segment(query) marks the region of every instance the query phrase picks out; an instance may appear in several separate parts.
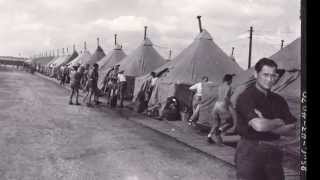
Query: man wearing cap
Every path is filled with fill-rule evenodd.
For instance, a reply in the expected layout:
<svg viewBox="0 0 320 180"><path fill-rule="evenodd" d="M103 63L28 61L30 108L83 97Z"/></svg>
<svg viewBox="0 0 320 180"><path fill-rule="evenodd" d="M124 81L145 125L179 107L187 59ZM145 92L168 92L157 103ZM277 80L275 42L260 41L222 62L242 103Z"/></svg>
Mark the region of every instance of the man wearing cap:
<svg viewBox="0 0 320 180"><path fill-rule="evenodd" d="M277 65L273 60L266 58L262 58L256 63L254 75L256 79L256 83L248 88L242 93L239 96L236 102L235 110L237 114L237 124L236 128L241 138L237 145L235 159L238 179L245 180L284 180L284 174L282 166L282 161L283 155L280 140L280 136L292 136L296 132L295 127L296 118L290 113L288 105L284 98L270 90L278 78L276 71L277 69Z"/></svg>

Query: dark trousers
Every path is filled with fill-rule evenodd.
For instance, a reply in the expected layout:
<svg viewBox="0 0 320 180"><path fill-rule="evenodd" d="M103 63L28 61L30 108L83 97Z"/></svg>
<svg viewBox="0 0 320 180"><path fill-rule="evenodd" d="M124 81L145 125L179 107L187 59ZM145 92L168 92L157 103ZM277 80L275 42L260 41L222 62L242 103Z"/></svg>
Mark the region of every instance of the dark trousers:
<svg viewBox="0 0 320 180"><path fill-rule="evenodd" d="M276 146L264 144L260 142L251 140L241 139L238 143L235 156L235 160L237 172L237 176L238 180L284 180L284 174L282 166L282 162L283 154L280 148Z"/></svg>

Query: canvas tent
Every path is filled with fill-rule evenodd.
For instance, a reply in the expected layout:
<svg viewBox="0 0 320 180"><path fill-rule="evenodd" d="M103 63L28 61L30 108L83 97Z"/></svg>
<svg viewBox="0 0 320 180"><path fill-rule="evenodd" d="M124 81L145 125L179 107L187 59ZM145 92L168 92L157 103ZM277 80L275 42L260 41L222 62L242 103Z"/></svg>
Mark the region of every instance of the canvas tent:
<svg viewBox="0 0 320 180"><path fill-rule="evenodd" d="M53 73L53 65L56 60L60 58L60 56L55 56L53 59L46 64L45 65L45 70L47 75L52 75Z"/></svg>
<svg viewBox="0 0 320 180"><path fill-rule="evenodd" d="M151 41L149 38L145 38L144 40L137 49L136 49L126 57L120 62L120 70L124 70L124 74L128 76L138 77L146 74L149 73L165 63L165 61L161 55L155 50Z"/></svg>
<svg viewBox="0 0 320 180"><path fill-rule="evenodd" d="M301 38L298 38L292 42L288 45L283 48L283 49L279 51L275 54L270 57L270 58L275 60L277 63L280 69L292 70L295 69L301 69Z"/></svg>
<svg viewBox="0 0 320 180"><path fill-rule="evenodd" d="M87 50L86 41L84 42L84 46L83 53L81 50L80 53L77 57L70 61L67 65L72 66L78 64L85 64L83 63L89 61L91 57L91 53Z"/></svg>
<svg viewBox="0 0 320 180"><path fill-rule="evenodd" d="M33 57L32 62L38 65L45 65L50 62L50 61L54 59L54 56L46 56L44 57L40 57L34 58Z"/></svg>
<svg viewBox="0 0 320 180"><path fill-rule="evenodd" d="M80 53L78 57L77 57L73 60L68 63L69 66L72 66L78 64L78 63L82 65L85 62L89 61L90 57L91 59L91 53L87 50L85 50L81 53Z"/></svg>
<svg viewBox="0 0 320 180"><path fill-rule="evenodd" d="M76 58L78 55L77 51L74 50L72 54L71 55L67 55L63 56L55 61L53 67L53 73L56 74L61 66L65 65L69 62Z"/></svg>
<svg viewBox="0 0 320 180"><path fill-rule="evenodd" d="M46 64L46 67L52 66L57 59L61 57L60 56L56 56Z"/></svg>
<svg viewBox="0 0 320 180"><path fill-rule="evenodd" d="M69 58L64 59L66 60L62 62L59 66L66 65L67 64L79 56L78 52L75 50L74 50L72 54L69 56L67 57Z"/></svg>
<svg viewBox="0 0 320 180"><path fill-rule="evenodd" d="M127 56L119 63L120 65L120 70L124 70L124 74L126 75L127 79L127 98L130 99L133 97L135 84L135 78L149 73L151 72L162 65L165 64L165 61L161 55L155 50L151 41L149 38L145 37L142 43L132 52Z"/></svg>
<svg viewBox="0 0 320 180"><path fill-rule="evenodd" d="M40 72L44 72L45 70L45 68L46 64L47 64L55 58L54 56L44 56L46 57L41 57L35 58L32 60L35 65L37 66L37 70Z"/></svg>
<svg viewBox="0 0 320 180"><path fill-rule="evenodd" d="M236 62L232 61L228 55L214 42L210 34L206 30L202 30L202 32L195 38L193 42L176 57L171 61L161 67L162 68L168 68L168 72L160 78L152 94L149 103L149 107L158 103L163 104L168 96L176 96L180 102L181 105L189 106L190 108L192 101L192 92L188 90L189 86L199 81L202 76L207 76L212 83L208 84L209 86L216 87L219 82L221 82L222 78L226 73L231 74L240 74L243 70Z"/></svg>
<svg viewBox="0 0 320 180"><path fill-rule="evenodd" d="M122 49L123 48L119 45L115 45L117 46L111 51L103 58L98 62L99 68L99 79L98 86L102 85L103 80L105 76L108 71L109 70L115 65L120 63L122 59L126 57L126 55Z"/></svg>
<svg viewBox="0 0 320 180"><path fill-rule="evenodd" d="M96 50L92 55L88 61L85 61L82 63L92 65L99 62L104 56L105 58L105 53L101 47L102 46L98 45Z"/></svg>
<svg viewBox="0 0 320 180"><path fill-rule="evenodd" d="M53 63L52 61L46 66L51 67L51 71L50 74L52 77L56 76L59 69L61 65L69 59L70 59L71 55L64 55L64 52L63 55L58 57L59 58L54 58Z"/></svg>

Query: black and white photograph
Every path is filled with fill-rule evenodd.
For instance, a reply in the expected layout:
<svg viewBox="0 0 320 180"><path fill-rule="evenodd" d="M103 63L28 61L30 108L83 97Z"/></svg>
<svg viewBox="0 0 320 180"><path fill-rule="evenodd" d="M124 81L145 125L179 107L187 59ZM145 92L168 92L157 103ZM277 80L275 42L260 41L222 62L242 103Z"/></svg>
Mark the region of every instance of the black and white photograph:
<svg viewBox="0 0 320 180"><path fill-rule="evenodd" d="M305 180L307 172L307 129L306 54L306 0L116 0L0 0L0 180Z"/></svg>

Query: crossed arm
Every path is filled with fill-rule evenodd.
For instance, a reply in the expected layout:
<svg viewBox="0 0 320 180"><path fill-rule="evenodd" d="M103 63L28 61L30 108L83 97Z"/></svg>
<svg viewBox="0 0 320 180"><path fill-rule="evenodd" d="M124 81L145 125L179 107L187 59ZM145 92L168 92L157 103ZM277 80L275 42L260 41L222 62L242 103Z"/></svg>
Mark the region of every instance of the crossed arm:
<svg viewBox="0 0 320 180"><path fill-rule="evenodd" d="M249 126L250 126L254 129L259 132L271 132L284 136L291 136L295 131L292 130L295 129L296 125L295 123L289 124L286 125L282 119L277 118L272 120L264 118L261 112L255 109L254 112L259 116L256 118L254 118L249 121Z"/></svg>

